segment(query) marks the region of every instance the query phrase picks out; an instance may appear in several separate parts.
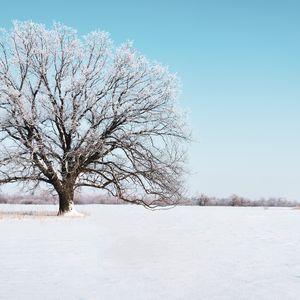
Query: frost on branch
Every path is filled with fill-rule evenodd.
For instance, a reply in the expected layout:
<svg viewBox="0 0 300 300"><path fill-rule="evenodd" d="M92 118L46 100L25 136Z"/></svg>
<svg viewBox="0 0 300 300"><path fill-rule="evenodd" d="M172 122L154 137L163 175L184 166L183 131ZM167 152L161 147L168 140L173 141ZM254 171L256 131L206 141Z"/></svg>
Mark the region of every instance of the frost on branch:
<svg viewBox="0 0 300 300"><path fill-rule="evenodd" d="M123 200L141 204L151 207L163 204L174 204L180 198L184 157L181 142L188 140L183 118L176 108L175 102L178 92L178 83L175 75L171 74L167 68L148 60L134 49L131 43L125 43L118 48L114 48L108 34L104 32L93 32L82 38L78 37L75 30L57 23L49 30L43 25L30 22L14 22L12 31L1 31L0 48L0 136L1 140L0 183L17 182L47 183L58 193L60 201L60 212L71 210L75 189L84 186L103 189Z"/></svg>

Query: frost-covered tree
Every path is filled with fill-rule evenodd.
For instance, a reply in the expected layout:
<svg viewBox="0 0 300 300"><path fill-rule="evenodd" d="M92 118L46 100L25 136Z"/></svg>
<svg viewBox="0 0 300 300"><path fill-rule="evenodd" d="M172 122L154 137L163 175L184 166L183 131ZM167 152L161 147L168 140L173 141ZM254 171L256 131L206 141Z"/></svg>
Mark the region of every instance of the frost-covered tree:
<svg viewBox="0 0 300 300"><path fill-rule="evenodd" d="M175 75L159 64L148 60L134 49L131 43L126 43L117 48L112 43L107 33L95 31L79 39L74 29L55 23L51 29L46 29L44 25L28 22L14 22L13 27L10 31L2 30L0 41L0 183L22 182L36 187L41 183L48 184L59 196L59 214L72 213L74 191L80 187L91 187L106 190L113 195L123 200L152 207L162 203L173 204L179 199L182 185L181 177L184 157L181 142L188 139L182 116L176 109L176 99L178 92L178 83Z"/></svg>

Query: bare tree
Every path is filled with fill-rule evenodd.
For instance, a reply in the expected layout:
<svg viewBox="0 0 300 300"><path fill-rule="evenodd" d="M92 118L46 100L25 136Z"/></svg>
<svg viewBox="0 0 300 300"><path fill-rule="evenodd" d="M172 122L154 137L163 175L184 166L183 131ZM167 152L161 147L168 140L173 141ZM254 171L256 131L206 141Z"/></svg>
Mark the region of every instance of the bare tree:
<svg viewBox="0 0 300 300"><path fill-rule="evenodd" d="M111 194L123 200L152 207L163 203L174 204L180 197L184 156L182 141L188 140L182 114L176 110L176 100L178 92L178 83L175 75L159 64L150 61L136 51L129 42L117 48L113 46L108 34L104 32L93 32L79 39L75 30L57 23L49 30L43 25L30 22L15 22L11 31L1 30L0 49L0 136L1 140L0 159L0 184L22 181L35 187L42 183L49 184L59 196L59 214L72 213L74 192L78 188L84 186L107 190Z"/></svg>

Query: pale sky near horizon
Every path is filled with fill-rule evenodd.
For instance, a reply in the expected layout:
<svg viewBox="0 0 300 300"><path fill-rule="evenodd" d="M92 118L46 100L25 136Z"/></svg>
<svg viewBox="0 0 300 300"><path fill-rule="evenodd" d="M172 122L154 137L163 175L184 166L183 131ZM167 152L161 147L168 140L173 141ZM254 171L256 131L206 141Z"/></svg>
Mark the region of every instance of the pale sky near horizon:
<svg viewBox="0 0 300 300"><path fill-rule="evenodd" d="M190 194L205 193L212 196L224 197L236 193L243 196L254 198L274 196L300 200L300 56L300 1L255 0L251 1L203 1L199 0L173 1L141 1L135 0L95 1L91 0L79 1L3 1L0 10L0 27L10 28L12 20L30 20L51 25L54 20L77 29L80 35L98 29L108 31L117 45L129 39L134 41L134 46L148 57L169 66L170 70L177 73L182 83L182 93L179 100L180 105L189 111L189 122L196 142L190 144L187 183Z"/></svg>

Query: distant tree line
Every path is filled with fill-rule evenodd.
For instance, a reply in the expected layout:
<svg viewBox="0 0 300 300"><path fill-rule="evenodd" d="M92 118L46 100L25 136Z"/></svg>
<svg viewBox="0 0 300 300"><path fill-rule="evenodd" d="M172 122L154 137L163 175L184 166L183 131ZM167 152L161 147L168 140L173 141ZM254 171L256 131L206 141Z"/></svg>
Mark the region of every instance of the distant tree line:
<svg viewBox="0 0 300 300"><path fill-rule="evenodd" d="M199 195L201 196L191 198L191 202L190 205L209 206L231 206L254 207L258 206L267 207L292 207L299 206L300 203L294 200L289 200L285 198L279 197L261 198L257 200L253 200L233 194L233 195L227 198L222 198L210 197L204 194Z"/></svg>
<svg viewBox="0 0 300 300"><path fill-rule="evenodd" d="M182 199L178 205L193 206L228 206L251 207L293 207L300 206L300 202L296 201L292 201L281 197L261 198L258 200L253 200L233 194L232 196L225 198L210 197L204 194L200 194L199 196ZM57 196L52 195L45 191L41 191L34 195L30 195L26 194L22 195L12 195L0 194L0 204L57 204L59 200ZM75 204L127 204L129 203L109 195L97 194L84 194L76 193L74 199Z"/></svg>

